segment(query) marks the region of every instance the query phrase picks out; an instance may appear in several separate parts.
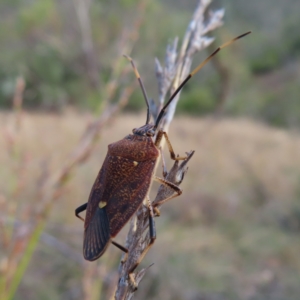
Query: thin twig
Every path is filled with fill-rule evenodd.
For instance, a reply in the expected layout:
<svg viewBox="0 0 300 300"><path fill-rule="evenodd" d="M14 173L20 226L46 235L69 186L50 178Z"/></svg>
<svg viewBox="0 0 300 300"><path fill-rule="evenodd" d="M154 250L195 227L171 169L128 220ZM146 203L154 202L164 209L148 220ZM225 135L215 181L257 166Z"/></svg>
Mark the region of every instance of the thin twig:
<svg viewBox="0 0 300 300"><path fill-rule="evenodd" d="M209 12L207 20L205 16L211 0L201 0L199 3L185 34L180 51L177 53L178 37L167 48L165 61L165 65L163 68L158 59L155 60L156 66L156 75L158 80L159 98L159 104L155 105L153 101L150 106L152 116L156 117L158 112L162 107L165 101L168 91L174 92L179 85L186 77L189 74L193 57L196 52L201 50L208 46L213 42L213 38L205 36L207 33L221 26L224 10L218 10L213 12ZM129 251L127 259L125 263L121 262L119 266L119 280L115 296L115 300L131 299L140 281L146 273L149 268L143 269L132 275L136 285L133 285L128 276L131 269L144 255L145 249L149 249L149 232L145 236L145 232L148 228L148 217L149 213L146 205L143 204L136 213L135 217L131 220L129 232L126 241L126 246ZM176 185L180 185L187 170L186 164L192 156L194 151L187 153L188 159L180 164L176 161L172 168L168 173L166 178ZM173 119L177 103L179 99L180 92L170 105L166 114L161 122L161 126L166 132L170 124ZM152 204L156 203L164 197L173 193L169 188L161 186L158 191L156 198Z"/></svg>

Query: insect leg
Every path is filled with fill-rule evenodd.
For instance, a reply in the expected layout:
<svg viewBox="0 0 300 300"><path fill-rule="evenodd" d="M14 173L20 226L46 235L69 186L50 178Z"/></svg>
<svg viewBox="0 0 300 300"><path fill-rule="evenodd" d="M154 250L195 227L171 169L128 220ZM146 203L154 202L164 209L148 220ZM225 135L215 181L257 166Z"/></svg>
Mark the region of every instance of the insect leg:
<svg viewBox="0 0 300 300"><path fill-rule="evenodd" d="M111 243L125 253L125 255L121 262L123 263L127 260L128 254L128 249L125 247L121 245L116 242L111 240Z"/></svg>
<svg viewBox="0 0 300 300"><path fill-rule="evenodd" d="M150 242L151 246L153 244L156 238L156 231L154 217L153 207L151 203L149 198L147 198L148 202L149 218L149 226Z"/></svg>
<svg viewBox="0 0 300 300"><path fill-rule="evenodd" d="M170 188L175 192L179 195L178 196L182 194L182 191L178 186L171 182L165 179L159 178L161 177L154 176L154 178L153 179L158 182Z"/></svg>
<svg viewBox="0 0 300 300"><path fill-rule="evenodd" d="M128 249L125 247L121 245L116 242L111 240L111 243L121 250L122 251L126 253L128 253Z"/></svg>
<svg viewBox="0 0 300 300"><path fill-rule="evenodd" d="M167 174L168 174L165 161L162 149L160 146L159 149L161 155L162 165L163 173L163 177L166 178Z"/></svg>
<svg viewBox="0 0 300 300"><path fill-rule="evenodd" d="M161 130L159 130L157 134L156 140L155 141L155 145L158 147L161 141L163 135L165 137L166 141L170 154L172 160L176 160L176 161L180 160L184 160L187 159L187 156L183 157L176 156L170 141L168 137L167 133Z"/></svg>
<svg viewBox="0 0 300 300"><path fill-rule="evenodd" d="M79 213L84 212L82 211L86 210L87 206L87 203L84 204L78 207L75 211L75 216L77 217L83 221L85 220L80 216L79 217Z"/></svg>
<svg viewBox="0 0 300 300"><path fill-rule="evenodd" d="M170 193L166 193L165 197L162 199L158 201L153 204L154 209L157 215L160 215L159 211L157 207L174 198L182 194L182 191L178 186L171 182L165 179L160 178L156 176L154 176L154 180L171 189L172 191L173 189L173 194L169 195L168 194Z"/></svg>

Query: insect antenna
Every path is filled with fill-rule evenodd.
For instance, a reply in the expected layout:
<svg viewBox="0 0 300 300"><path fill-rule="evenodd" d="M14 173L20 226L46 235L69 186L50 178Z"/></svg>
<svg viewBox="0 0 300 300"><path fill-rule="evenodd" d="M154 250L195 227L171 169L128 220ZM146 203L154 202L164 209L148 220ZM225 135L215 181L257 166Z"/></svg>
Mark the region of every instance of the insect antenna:
<svg viewBox="0 0 300 300"><path fill-rule="evenodd" d="M201 63L188 75L174 92L171 96L170 98L161 110L156 120L155 125L153 129L155 131L159 125L160 122L165 112L165 111L169 105L176 96L187 82L202 68L222 49L230 45L237 40L251 33L251 31L250 31L231 39L233 40L228 41L220 46Z"/></svg>
<svg viewBox="0 0 300 300"><path fill-rule="evenodd" d="M126 55L122 55L130 61L134 71L136 77L139 82L147 107L147 114L146 125L149 124L150 120L150 115L149 102L147 94L143 83L139 73L132 58Z"/></svg>

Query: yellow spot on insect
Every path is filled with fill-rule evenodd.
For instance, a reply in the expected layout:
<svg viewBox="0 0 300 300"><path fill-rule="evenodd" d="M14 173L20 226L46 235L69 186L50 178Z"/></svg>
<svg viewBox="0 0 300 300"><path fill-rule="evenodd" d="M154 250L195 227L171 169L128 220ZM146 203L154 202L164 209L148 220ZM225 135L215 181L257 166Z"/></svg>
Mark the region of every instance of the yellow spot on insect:
<svg viewBox="0 0 300 300"><path fill-rule="evenodd" d="M105 207L107 204L108 203L104 201L100 201L99 206L101 208Z"/></svg>
<svg viewBox="0 0 300 300"><path fill-rule="evenodd" d="M137 161L133 161L134 166L137 166L138 164L138 162Z"/></svg>

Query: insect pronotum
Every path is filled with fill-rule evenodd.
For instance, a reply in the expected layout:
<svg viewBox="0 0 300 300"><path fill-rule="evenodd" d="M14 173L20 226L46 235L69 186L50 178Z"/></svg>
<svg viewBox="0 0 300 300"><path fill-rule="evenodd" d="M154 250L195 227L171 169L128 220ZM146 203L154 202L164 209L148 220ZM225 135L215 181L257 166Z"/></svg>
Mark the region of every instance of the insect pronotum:
<svg viewBox="0 0 300 300"><path fill-rule="evenodd" d="M150 111L148 98L142 80L133 60L129 57L125 56L131 63L136 77L139 82L142 91L147 105L147 116L145 125L138 128L133 129L133 134L127 135L124 139L108 145L108 152L90 193L88 202L82 205L75 210L75 215L79 218L84 221L84 231L83 254L86 260L93 261L102 256L110 243L111 243L126 253L128 253L128 249L112 240L130 219L140 206L148 194L152 179L173 189L174 193L172 197L182 194L181 189L176 185L154 175L155 164L160 154L159 148L160 142L163 136L165 137L170 154L172 160L184 160L188 157L180 157L176 156L168 137L167 133L158 128L164 114L169 105L178 93L189 80L222 49L228 46L237 40L247 35L252 32L249 31L225 43L219 47L192 71L178 87L158 114L154 124L150 124ZM156 235L154 220L153 208L149 200L148 202L149 210L149 220L150 244L154 242ZM78 214L86 210L86 215L85 220ZM159 203L155 203L156 206L169 199L162 199ZM138 263L130 270L133 271ZM157 138L153 141L155 134Z"/></svg>

